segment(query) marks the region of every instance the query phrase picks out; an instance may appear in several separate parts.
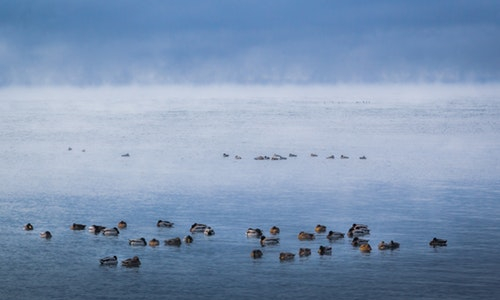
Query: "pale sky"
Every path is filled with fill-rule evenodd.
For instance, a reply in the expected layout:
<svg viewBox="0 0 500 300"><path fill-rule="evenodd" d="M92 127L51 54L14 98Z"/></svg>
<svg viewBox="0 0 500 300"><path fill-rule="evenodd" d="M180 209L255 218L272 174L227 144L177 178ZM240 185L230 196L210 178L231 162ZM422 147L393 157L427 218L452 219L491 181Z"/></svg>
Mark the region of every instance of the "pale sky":
<svg viewBox="0 0 500 300"><path fill-rule="evenodd" d="M314 84L365 83L500 82L500 1L486 0L358 1L338 0L294 0L268 1L246 0L118 1L68 0L52 1L12 1L0 0L0 86L19 85L103 85L199 83L206 84Z"/></svg>

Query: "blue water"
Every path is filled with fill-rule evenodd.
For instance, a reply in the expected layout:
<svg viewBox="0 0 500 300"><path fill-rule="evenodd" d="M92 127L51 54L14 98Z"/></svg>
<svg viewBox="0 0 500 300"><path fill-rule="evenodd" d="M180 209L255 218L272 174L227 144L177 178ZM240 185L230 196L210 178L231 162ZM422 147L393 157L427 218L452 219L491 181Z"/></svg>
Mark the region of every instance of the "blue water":
<svg viewBox="0 0 500 300"><path fill-rule="evenodd" d="M253 298L382 299L495 299L500 298L497 253L500 246L500 169L496 159L500 151L500 99L495 95L440 96L406 100L405 95L356 98L329 94L308 96L242 95L171 94L105 91L69 91L62 89L50 93L2 92L0 96L4 108L0 113L0 198L2 239L0 273L1 299L95 299L164 298L181 299ZM368 224L373 252L366 254L351 246L349 237L330 243L322 233L313 241L298 241L299 231L313 232L316 224L325 224L328 230L347 232L352 223ZM194 222L209 224L217 233L213 236L194 234L194 243L176 248L163 245L165 239L185 236ZM73 222L114 227L122 219L129 224L116 238L68 229ZM260 247L257 239L245 237L246 228L259 227L267 236L272 225L280 226L280 245ZM120 261L138 255L142 263L139 268L101 267L98 259L115 254ZM279 262L280 251L297 253L300 247L312 248L310 257ZM129 247L128 238L157 238L163 243L158 247ZM296 153L297 157L279 161L255 161L253 156ZM382 252L375 247L381 240L401 242L400 249ZM432 248L427 244L434 237L448 239L448 247ZM332 256L319 256L316 251L320 245L332 245ZM156 228L159 219L175 222L174 228ZM249 256L252 249L261 249L265 255L256 261ZM51 230L52 240L40 239L39 232ZM23 224L33 223L35 231L23 231ZM340 154L349 155L350 159L340 160ZM334 153L335 160L324 159Z"/></svg>

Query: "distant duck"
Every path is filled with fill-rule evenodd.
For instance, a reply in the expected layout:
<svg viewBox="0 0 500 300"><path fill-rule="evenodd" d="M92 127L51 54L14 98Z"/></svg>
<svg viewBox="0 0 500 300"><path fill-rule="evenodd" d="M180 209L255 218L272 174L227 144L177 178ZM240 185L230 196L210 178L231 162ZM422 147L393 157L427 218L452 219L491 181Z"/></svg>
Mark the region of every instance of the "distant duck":
<svg viewBox="0 0 500 300"><path fill-rule="evenodd" d="M287 158L278 154L274 154L271 159L274 160L286 160Z"/></svg>
<svg viewBox="0 0 500 300"><path fill-rule="evenodd" d="M254 160L264 160L267 158L264 156L260 155L256 157L255 156Z"/></svg>
<svg viewBox="0 0 500 300"><path fill-rule="evenodd" d="M326 157L326 159L333 159L336 157L333 155L329 155L331 156Z"/></svg>
<svg viewBox="0 0 500 300"><path fill-rule="evenodd" d="M223 157L229 157L229 154L225 153L223 153Z"/></svg>
<svg viewBox="0 0 500 300"><path fill-rule="evenodd" d="M90 225L92 226L89 226L88 231L92 233L97 234L99 233L107 227L103 226L95 225Z"/></svg>
<svg viewBox="0 0 500 300"><path fill-rule="evenodd" d="M71 151L73 149L70 147L68 147L68 151Z"/></svg>
<svg viewBox="0 0 500 300"><path fill-rule="evenodd" d="M295 256L295 254L288 252L281 252L279 256L281 262L282 261L286 261L293 260Z"/></svg>
<svg viewBox="0 0 500 300"><path fill-rule="evenodd" d="M141 264L139 257L135 256L132 258L130 258L122 261L122 266L129 267L139 267Z"/></svg>
<svg viewBox="0 0 500 300"><path fill-rule="evenodd" d="M270 234L275 235L280 233L280 228L276 226L272 226L270 229Z"/></svg>
<svg viewBox="0 0 500 300"><path fill-rule="evenodd" d="M359 158L359 159L364 160L368 159L365 157L367 156L362 156L360 157Z"/></svg>
<svg viewBox="0 0 500 300"><path fill-rule="evenodd" d="M167 228L173 227L174 223L168 221L158 220L157 225L157 227L169 227Z"/></svg>
<svg viewBox="0 0 500 300"><path fill-rule="evenodd" d="M149 246L154 247L159 246L160 244L159 240L158 240L154 238L152 239L148 242L148 244Z"/></svg>
<svg viewBox="0 0 500 300"><path fill-rule="evenodd" d="M319 255L331 255L332 253L332 247L330 246L319 246L319 247L318 251Z"/></svg>
<svg viewBox="0 0 500 300"><path fill-rule="evenodd" d="M23 226L24 230L28 231L32 231L34 228L32 224L31 223L27 223L27 224Z"/></svg>
<svg viewBox="0 0 500 300"><path fill-rule="evenodd" d="M339 158L344 159L349 159L349 157L344 155L340 155L342 156Z"/></svg>
<svg viewBox="0 0 500 300"><path fill-rule="evenodd" d="M215 234L214 228L213 230L211 227L207 227L204 231L204 234L208 236L211 236Z"/></svg>
<svg viewBox="0 0 500 300"><path fill-rule="evenodd" d="M117 256L108 256L110 257L105 257L101 259L100 260L100 264L103 265L117 265L118 261Z"/></svg>
<svg viewBox="0 0 500 300"><path fill-rule="evenodd" d="M146 239L142 237L138 239L129 239L129 245L134 246L146 246L147 244L146 240L144 240Z"/></svg>
<svg viewBox="0 0 500 300"><path fill-rule="evenodd" d="M292 153L289 153L289 157L297 157L297 155Z"/></svg>
<svg viewBox="0 0 500 300"><path fill-rule="evenodd" d="M380 250L393 250L399 248L400 244L391 240L389 243L386 243L383 241L379 243L378 248Z"/></svg>
<svg viewBox="0 0 500 300"><path fill-rule="evenodd" d="M363 239L357 238L359 237L354 237L351 243L353 246L358 247L362 245L366 244L370 241L369 240Z"/></svg>
<svg viewBox="0 0 500 300"><path fill-rule="evenodd" d="M130 157L130 154L128 153L124 153L126 154L122 154L121 157Z"/></svg>
<svg viewBox="0 0 500 300"><path fill-rule="evenodd" d="M262 233L261 229L257 228L248 228L246 232L246 236L249 237L255 237L259 238L261 237L263 233Z"/></svg>
<svg viewBox="0 0 500 300"><path fill-rule="evenodd" d="M447 240L441 239L439 239L435 237L430 241L429 245L434 247L441 246L447 246Z"/></svg>
<svg viewBox="0 0 500 300"><path fill-rule="evenodd" d="M314 240L315 238L314 234L310 233L307 233L303 231L298 234L298 239L301 240Z"/></svg>
<svg viewBox="0 0 500 300"><path fill-rule="evenodd" d="M50 231L47 231L40 233L40 237L46 239L51 239L52 237L52 235Z"/></svg>
<svg viewBox="0 0 500 300"><path fill-rule="evenodd" d="M328 228L324 225L318 224L315 228L316 233L322 233L326 232L326 228Z"/></svg>
<svg viewBox="0 0 500 300"><path fill-rule="evenodd" d="M327 239L332 240L341 239L339 238L344 238L344 233L332 231L329 231L328 236L327 234Z"/></svg>
<svg viewBox="0 0 500 300"><path fill-rule="evenodd" d="M363 244L359 246L359 250L362 252L371 252L372 248L371 247L368 243L364 244Z"/></svg>
<svg viewBox="0 0 500 300"><path fill-rule="evenodd" d="M361 236L369 234L370 232L367 225L362 224L358 224L354 223L348 231L347 235L349 236L347 237Z"/></svg>
<svg viewBox="0 0 500 300"><path fill-rule="evenodd" d="M127 227L127 223L126 222L122 220L122 222L121 220L118 224L118 228L123 229Z"/></svg>
<svg viewBox="0 0 500 300"><path fill-rule="evenodd" d="M318 157L318 155L314 153L311 153L310 156L313 157Z"/></svg>
<svg viewBox="0 0 500 300"><path fill-rule="evenodd" d="M239 160L243 158L242 157L238 155L235 155L235 159Z"/></svg>
<svg viewBox="0 0 500 300"><path fill-rule="evenodd" d="M252 251L250 254L251 257L255 259L261 258L263 256L263 252L261 250L257 249L253 250Z"/></svg>
<svg viewBox="0 0 500 300"><path fill-rule="evenodd" d="M260 241L261 246L271 245L275 245L279 244L279 238L268 238L264 236L261 236Z"/></svg>
<svg viewBox="0 0 500 300"><path fill-rule="evenodd" d="M86 150L84 149L80 150L83 152L86 152Z"/></svg>
<svg viewBox="0 0 500 300"><path fill-rule="evenodd" d="M70 226L71 231L72 230L84 230L86 226L87 225L74 223Z"/></svg>
<svg viewBox="0 0 500 300"><path fill-rule="evenodd" d="M191 226L190 231L191 233L200 232L204 232L207 227L207 225L203 224L195 223Z"/></svg>
<svg viewBox="0 0 500 300"><path fill-rule="evenodd" d="M166 240L165 241L165 245L172 246L179 246L181 245L181 241L180 237L175 237L177 238L173 238Z"/></svg>
<svg viewBox="0 0 500 300"><path fill-rule="evenodd" d="M118 231L117 227L112 227L114 228L106 228L102 230L103 235L108 236L115 236L119 235L119 229Z"/></svg>
<svg viewBox="0 0 500 300"><path fill-rule="evenodd" d="M299 256L301 257L310 256L311 254L311 249L309 248L300 248L299 251Z"/></svg>
<svg viewBox="0 0 500 300"><path fill-rule="evenodd" d="M192 236L188 235L183 238L185 239L183 239L185 243L189 244L193 242L193 240Z"/></svg>

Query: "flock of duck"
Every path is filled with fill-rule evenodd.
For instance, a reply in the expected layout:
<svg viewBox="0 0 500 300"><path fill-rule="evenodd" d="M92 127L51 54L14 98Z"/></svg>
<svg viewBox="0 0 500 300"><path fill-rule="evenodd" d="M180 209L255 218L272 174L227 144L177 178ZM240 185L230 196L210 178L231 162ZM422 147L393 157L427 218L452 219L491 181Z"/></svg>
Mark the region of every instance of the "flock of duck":
<svg viewBox="0 0 500 300"><path fill-rule="evenodd" d="M314 240L317 234L326 234L326 240L333 241L347 237L352 238L351 243L352 247L358 247L361 252L368 253L372 251L369 240L361 238L370 234L370 230L367 225L361 224L353 224L345 234L341 232L329 230L327 234L327 226L319 224L314 229L315 233L301 231L297 236L299 240L303 241ZM257 228L248 228L245 235L250 238L258 238L262 247L275 245L279 244L280 240L278 236L280 232L280 228L276 226L272 226L269 231L271 237L266 237L261 229ZM108 227L96 225L92 225L87 228L89 232L95 234L101 234L107 236L118 236L121 229L127 228L127 223L122 220L117 225L117 227ZM198 223L194 223L189 230L191 234L202 233L207 236L211 236L215 234L214 229L204 224ZM129 246L148 246L155 247L160 245L160 241L154 238L149 241L142 237L135 239L128 239ZM165 240L164 244L168 246L180 246L183 242L189 244L193 242L193 236L187 235L182 239L177 237ZM399 248L400 244L391 240L390 242L381 241L378 245L378 250L393 250ZM127 267L139 267L141 264L139 257L135 256L121 261L121 265ZM107 256L99 260L101 265L118 265L118 258L115 256ZM435 247L447 246L447 240L441 239L434 237L429 243L430 246ZM291 252L280 252L279 259L282 261L294 260L296 254ZM332 247L328 245L325 246L321 245L317 251L319 255L332 255ZM310 248L300 248L298 254L301 257L310 256L312 252ZM259 249L255 249L251 251L250 256L255 259L262 258L263 252ZM158 220L157 227L173 227L174 223L162 220ZM87 225L74 223L70 227L71 230L85 230ZM46 231L39 234L41 238L48 239L52 238L51 231ZM31 231L35 228L30 222L23 226L25 231Z"/></svg>
<svg viewBox="0 0 500 300"><path fill-rule="evenodd" d="M289 153L288 157L277 154L276 153L271 156L263 155L261 155L254 157L254 160L285 160L289 157L294 158L298 156L298 155L293 153ZM340 159L349 159L349 156L345 155L341 154L343 155L340 155ZM327 159L335 159L335 155L330 155L325 158ZM310 157L318 157L318 154L314 153L310 153ZM223 157L225 158L230 157L230 154L224 153L223 152ZM243 158L239 155L235 155L234 158L238 160ZM367 159L365 155L359 157L359 159L363 160Z"/></svg>

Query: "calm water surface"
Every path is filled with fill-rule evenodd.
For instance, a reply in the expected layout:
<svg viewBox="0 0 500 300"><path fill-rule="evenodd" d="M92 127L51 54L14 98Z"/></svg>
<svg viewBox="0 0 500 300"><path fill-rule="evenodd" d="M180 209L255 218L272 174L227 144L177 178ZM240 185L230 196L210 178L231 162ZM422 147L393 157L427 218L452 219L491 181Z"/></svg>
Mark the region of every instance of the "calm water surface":
<svg viewBox="0 0 500 300"><path fill-rule="evenodd" d="M317 97L178 97L133 95L126 97L103 92L94 94L71 94L56 97L1 95L5 109L0 112L0 180L1 230L3 238L0 279L2 299L126 299L133 298L214 299L225 297L246 299L261 298L295 299L299 298L340 299L382 298L401 299L496 299L500 296L497 252L500 242L500 169L495 157L500 153L500 99L476 97L425 99L421 101L392 101L376 98L350 99L332 95ZM297 234L301 231L313 232L316 224L325 224L328 230L347 232L352 223L368 224L372 233L366 237L374 249L367 255L352 247L348 238L329 243L324 234L317 234L315 241L298 241ZM177 247L164 246L163 240L187 235L193 222L206 223L215 229L215 236L194 235L194 243ZM122 219L129 224L116 238L68 229L73 222L114 227ZM280 245L260 247L257 239L244 236L248 227L259 227L267 236L272 225L281 227ZM137 255L143 263L139 268L101 267L98 259L114 254L121 260ZM281 263L278 254L283 251L297 253L300 247L312 248L312 256ZM130 247L127 240L140 237L160 239L160 247ZM299 156L279 161L255 161L254 156L280 154L286 156L292 152ZM375 247L381 240L401 242L400 250L380 251ZM448 247L432 248L427 243L435 236L448 239ZM319 256L316 251L321 244L333 247L332 256ZM252 249L261 249L265 255L256 261L249 256ZM157 228L158 219L174 222L174 228ZM41 240L39 233L46 230L53 232L52 240ZM21 229L28 221L36 227L31 233ZM349 159L339 159L340 154L349 155ZM335 160L325 159L334 153Z"/></svg>

